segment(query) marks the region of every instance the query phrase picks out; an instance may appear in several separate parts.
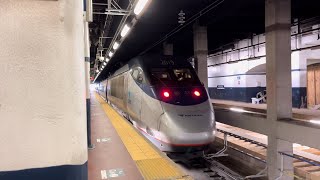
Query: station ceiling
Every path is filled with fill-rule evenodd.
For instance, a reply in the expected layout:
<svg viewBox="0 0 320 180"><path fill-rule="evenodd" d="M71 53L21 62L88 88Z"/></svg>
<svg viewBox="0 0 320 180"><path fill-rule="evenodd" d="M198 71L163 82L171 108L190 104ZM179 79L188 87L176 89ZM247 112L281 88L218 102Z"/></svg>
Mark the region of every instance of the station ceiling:
<svg viewBox="0 0 320 180"><path fill-rule="evenodd" d="M178 14L181 10L185 13L186 23L194 16L199 14L198 23L208 27L208 47L209 53L214 51L224 45L235 41L241 39L250 37L254 34L264 33L264 21L265 15L264 11L265 5L265 0L151 0L150 5L144 10L143 14L139 19L136 25L129 33L120 47L100 75L97 81L103 80L116 69L132 58L148 50L152 50L156 51L162 49L162 43L155 46L156 42L164 38L169 32L178 27L182 27L178 22ZM116 31L123 16L112 16L111 22L109 17L106 24L106 15L98 14L94 14L94 21L90 24L91 58L92 63L94 63L97 51L98 40L104 30L104 37L112 37ZM192 27L193 23L191 23L167 38L166 42L173 43L174 55L184 58L188 58L193 56L193 34ZM301 0L292 0L292 18L306 18L318 16L320 1L316 0L303 1ZM122 7L128 7L129 0L114 0ZM105 7L94 5L94 12L103 12ZM103 39L105 49L109 46L111 39ZM94 3L107 3L107 0L93 0ZM202 11L201 15L198 13Z"/></svg>

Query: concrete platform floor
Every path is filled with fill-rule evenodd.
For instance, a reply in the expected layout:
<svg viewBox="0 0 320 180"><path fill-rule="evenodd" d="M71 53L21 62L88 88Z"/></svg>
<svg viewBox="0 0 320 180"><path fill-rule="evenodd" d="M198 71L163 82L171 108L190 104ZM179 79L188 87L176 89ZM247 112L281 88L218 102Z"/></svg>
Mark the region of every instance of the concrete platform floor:
<svg viewBox="0 0 320 180"><path fill-rule="evenodd" d="M138 180L143 178L135 163L132 159L126 148L123 143L101 106L93 92L92 91L91 98L91 112L92 142L95 146L95 149L89 150L88 165L88 170L89 180L93 180L108 179L111 177L118 177L115 179L122 180L126 180L131 179Z"/></svg>

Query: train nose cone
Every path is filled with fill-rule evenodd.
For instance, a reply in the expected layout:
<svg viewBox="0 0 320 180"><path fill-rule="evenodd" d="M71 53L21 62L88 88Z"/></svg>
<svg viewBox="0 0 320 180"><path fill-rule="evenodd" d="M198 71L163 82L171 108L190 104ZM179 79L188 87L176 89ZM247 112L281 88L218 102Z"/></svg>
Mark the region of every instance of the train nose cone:
<svg viewBox="0 0 320 180"><path fill-rule="evenodd" d="M215 134L215 124L214 119L213 112L210 106L209 106L207 102L196 105L188 106L178 106L170 104L164 104L163 107L165 113L162 118L160 126L160 131L165 132L169 140L176 144L188 144L192 145L207 144L213 141Z"/></svg>

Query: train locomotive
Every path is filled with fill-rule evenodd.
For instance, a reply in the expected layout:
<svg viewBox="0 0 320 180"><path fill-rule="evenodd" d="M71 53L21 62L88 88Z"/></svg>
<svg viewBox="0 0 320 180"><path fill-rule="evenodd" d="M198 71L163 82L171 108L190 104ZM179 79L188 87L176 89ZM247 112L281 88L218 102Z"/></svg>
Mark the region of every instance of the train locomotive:
<svg viewBox="0 0 320 180"><path fill-rule="evenodd" d="M171 56L165 56L154 54L150 54L134 58L121 68L117 70L114 74L105 80L99 83L98 92L103 97L110 103L117 107L132 124L146 137L161 150L167 152L188 152L204 150L214 139L216 130L215 125L214 113L207 91L197 76L193 68L189 62L181 60L177 61Z"/></svg>

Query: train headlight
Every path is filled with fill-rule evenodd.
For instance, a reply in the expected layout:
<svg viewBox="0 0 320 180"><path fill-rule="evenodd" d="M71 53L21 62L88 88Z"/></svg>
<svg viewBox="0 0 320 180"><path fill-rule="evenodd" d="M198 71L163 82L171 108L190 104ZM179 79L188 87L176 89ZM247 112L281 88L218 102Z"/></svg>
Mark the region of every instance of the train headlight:
<svg viewBox="0 0 320 180"><path fill-rule="evenodd" d="M197 90L196 90L192 93L196 96L199 97L201 95L199 91Z"/></svg>
<svg viewBox="0 0 320 180"><path fill-rule="evenodd" d="M174 100L174 94L171 89L167 88L163 89L159 91L160 100L161 100L165 102L172 102L170 101Z"/></svg>
<svg viewBox="0 0 320 180"><path fill-rule="evenodd" d="M169 98L170 97L170 93L168 91L164 91L163 94L163 95L165 98Z"/></svg>

